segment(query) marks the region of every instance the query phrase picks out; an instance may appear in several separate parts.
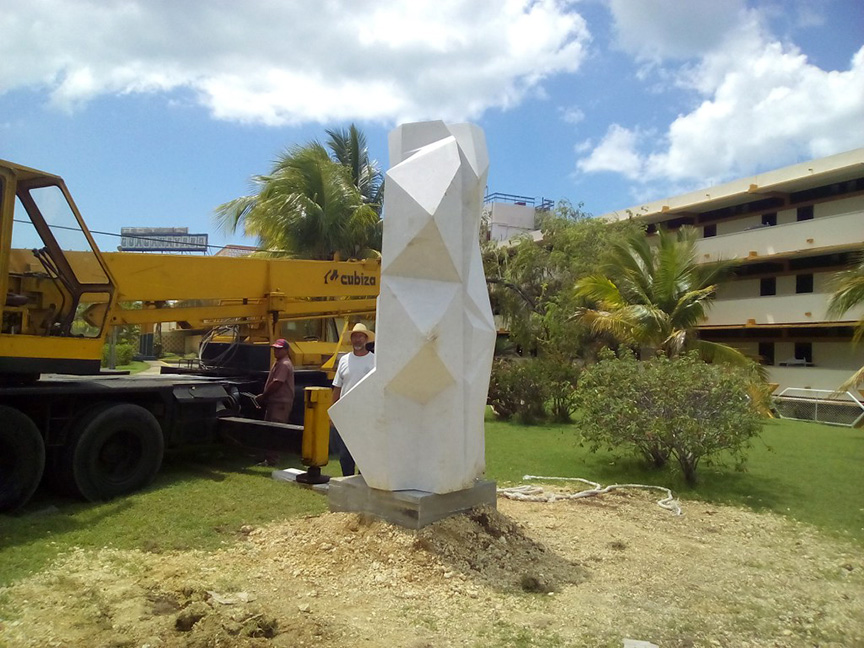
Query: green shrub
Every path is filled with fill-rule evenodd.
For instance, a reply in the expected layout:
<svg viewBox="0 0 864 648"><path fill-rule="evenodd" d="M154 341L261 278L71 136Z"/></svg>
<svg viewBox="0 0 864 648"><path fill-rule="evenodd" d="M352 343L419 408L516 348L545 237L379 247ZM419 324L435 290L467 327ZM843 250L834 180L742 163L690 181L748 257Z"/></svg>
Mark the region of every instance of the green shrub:
<svg viewBox="0 0 864 648"><path fill-rule="evenodd" d="M519 421L527 424L536 423L546 417L544 406L548 392L541 362L533 359L498 359L493 362L488 398L488 402L491 406L497 418L501 420L509 420L514 417Z"/></svg>
<svg viewBox="0 0 864 648"><path fill-rule="evenodd" d="M727 452L738 468L742 468L750 441L760 430L761 420L748 395L749 376L727 366L703 363L696 354L688 354L675 359L661 357L640 363L631 357L607 358L583 371L577 392L577 402L581 415L581 434L594 450L600 447L634 449L655 466L663 466L670 456L677 461L688 483L695 484L697 467L703 458L707 464L721 452Z"/></svg>
<svg viewBox="0 0 864 648"><path fill-rule="evenodd" d="M572 414L576 411L577 401L576 389L581 369L572 362L562 361L552 358L545 358L540 361L542 378L545 384L551 417L553 421L561 423L570 422Z"/></svg>
<svg viewBox="0 0 864 648"><path fill-rule="evenodd" d="M516 405L515 390L513 384L513 373L510 369L513 360L495 359L492 364L487 401L496 417L500 420L511 420L515 414L517 409Z"/></svg>
<svg viewBox="0 0 864 648"><path fill-rule="evenodd" d="M125 343L119 343L115 345L115 362L116 366L130 365L134 356L137 352L137 348L131 344ZM110 360L110 345L106 344L103 348L101 366L105 367L109 366Z"/></svg>

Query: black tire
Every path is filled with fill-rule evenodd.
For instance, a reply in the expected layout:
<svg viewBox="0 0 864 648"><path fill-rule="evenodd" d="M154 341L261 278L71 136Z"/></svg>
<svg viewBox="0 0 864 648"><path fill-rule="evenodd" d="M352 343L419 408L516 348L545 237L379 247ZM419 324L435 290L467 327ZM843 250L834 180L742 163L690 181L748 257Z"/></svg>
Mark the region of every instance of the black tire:
<svg viewBox="0 0 864 648"><path fill-rule="evenodd" d="M0 376L0 385L7 386L29 386L35 384L40 378L41 374L37 373L13 373Z"/></svg>
<svg viewBox="0 0 864 648"><path fill-rule="evenodd" d="M28 416L13 408L0 405L0 512L11 511L23 506L30 498L40 483L45 466L45 448L43 439L36 425Z"/></svg>
<svg viewBox="0 0 864 648"><path fill-rule="evenodd" d="M158 422L149 411L138 405L124 403L98 406L86 414L75 425L71 444L67 449L61 470L66 479L78 494L90 501L105 500L140 489L151 483L161 465L164 448L163 434Z"/></svg>

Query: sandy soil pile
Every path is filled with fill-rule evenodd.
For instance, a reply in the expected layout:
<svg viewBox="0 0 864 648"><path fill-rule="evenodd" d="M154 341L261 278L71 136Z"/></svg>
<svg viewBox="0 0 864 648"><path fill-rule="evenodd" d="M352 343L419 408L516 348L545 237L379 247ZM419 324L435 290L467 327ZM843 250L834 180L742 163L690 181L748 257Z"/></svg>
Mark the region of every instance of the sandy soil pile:
<svg viewBox="0 0 864 648"><path fill-rule="evenodd" d="M445 646L621 646L623 638L645 639L666 648L705 646L864 646L864 559L859 544L827 538L810 528L774 516L688 502L679 518L657 507L650 494L623 491L596 498L546 504L499 500L499 509L480 509L413 532L353 514L328 514L261 528L238 528L239 543L222 552L154 554L111 550L73 552L45 571L1 591L0 646L172 647L177 646L352 646L426 648Z"/></svg>

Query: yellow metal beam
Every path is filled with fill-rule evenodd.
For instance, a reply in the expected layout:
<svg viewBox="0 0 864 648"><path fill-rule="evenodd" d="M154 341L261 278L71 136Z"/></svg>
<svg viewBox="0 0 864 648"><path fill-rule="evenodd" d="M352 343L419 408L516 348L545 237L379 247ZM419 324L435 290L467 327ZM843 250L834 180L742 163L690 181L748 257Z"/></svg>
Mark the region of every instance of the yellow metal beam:
<svg viewBox="0 0 864 648"><path fill-rule="evenodd" d="M126 253L105 253L104 258L116 282L120 301L216 300L243 299L262 299L273 293L281 293L290 298L353 297L376 297L379 289L380 264L378 260L346 262L281 259L214 257Z"/></svg>

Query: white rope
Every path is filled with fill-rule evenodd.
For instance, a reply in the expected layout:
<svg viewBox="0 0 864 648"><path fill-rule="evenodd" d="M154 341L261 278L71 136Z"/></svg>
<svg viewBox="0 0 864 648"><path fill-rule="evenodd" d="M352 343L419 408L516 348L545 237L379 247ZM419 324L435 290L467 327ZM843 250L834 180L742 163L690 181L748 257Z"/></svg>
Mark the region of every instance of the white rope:
<svg viewBox="0 0 864 648"><path fill-rule="evenodd" d="M651 490L659 490L665 493L666 497L657 502L660 507L671 512L676 515L683 515L677 500L670 489L660 486L637 484L613 484L604 488L598 483L580 478L524 475L523 480L562 481L572 481L579 482L592 486L592 488L572 493L544 493L543 487L528 485L497 489L498 493L505 498L522 501L551 502L576 499L608 493L613 490L625 488L633 488Z"/></svg>

